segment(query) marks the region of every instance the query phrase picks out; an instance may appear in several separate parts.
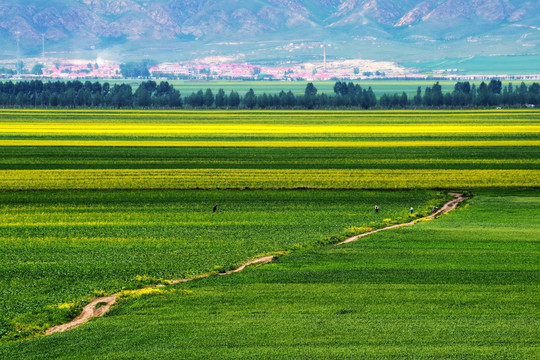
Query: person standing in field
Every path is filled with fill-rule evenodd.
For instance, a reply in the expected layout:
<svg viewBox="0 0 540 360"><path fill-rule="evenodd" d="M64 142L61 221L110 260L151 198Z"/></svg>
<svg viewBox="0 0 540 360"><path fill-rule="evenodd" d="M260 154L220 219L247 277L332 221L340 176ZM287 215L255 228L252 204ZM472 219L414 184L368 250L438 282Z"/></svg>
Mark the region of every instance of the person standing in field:
<svg viewBox="0 0 540 360"><path fill-rule="evenodd" d="M433 213L435 213L440 209L436 206L434 206L432 210Z"/></svg>
<svg viewBox="0 0 540 360"><path fill-rule="evenodd" d="M216 204L213 208L213 213L216 213L217 212L218 204Z"/></svg>
<svg viewBox="0 0 540 360"><path fill-rule="evenodd" d="M379 209L378 205L375 205L375 212L378 213L379 213Z"/></svg>
<svg viewBox="0 0 540 360"><path fill-rule="evenodd" d="M414 212L414 210L412 206L410 208L410 213L413 214Z"/></svg>

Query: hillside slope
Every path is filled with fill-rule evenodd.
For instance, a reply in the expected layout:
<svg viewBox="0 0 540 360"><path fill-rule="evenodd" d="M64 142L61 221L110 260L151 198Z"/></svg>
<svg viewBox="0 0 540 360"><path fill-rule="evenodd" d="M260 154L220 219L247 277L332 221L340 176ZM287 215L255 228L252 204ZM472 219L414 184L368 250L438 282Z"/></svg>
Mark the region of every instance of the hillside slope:
<svg viewBox="0 0 540 360"><path fill-rule="evenodd" d="M79 51L109 50L118 58L146 55L181 58L221 55L242 54L250 58L268 58L268 50L272 51L271 57L282 58L292 51L286 45L292 42L301 44L295 55L312 55L320 52L316 44L306 45L311 42L328 42L335 46L335 53L347 57L368 56L378 58L411 59L410 50L428 57L435 51L443 56L460 56L537 53L540 40L540 0L266 0L237 0L232 2L215 0L51 0L25 0L14 3L9 0L0 0L0 33L5 51L2 57L14 56L16 35L20 33L22 47L26 55L35 55L41 51L41 38L43 33L49 50L64 53Z"/></svg>

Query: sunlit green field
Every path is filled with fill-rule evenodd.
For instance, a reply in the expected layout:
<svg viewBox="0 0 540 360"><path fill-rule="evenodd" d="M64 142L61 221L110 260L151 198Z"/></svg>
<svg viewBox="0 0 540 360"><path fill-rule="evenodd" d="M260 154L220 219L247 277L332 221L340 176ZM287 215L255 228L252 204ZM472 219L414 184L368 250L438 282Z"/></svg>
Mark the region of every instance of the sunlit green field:
<svg viewBox="0 0 540 360"><path fill-rule="evenodd" d="M176 292L139 298L121 303L106 317L69 332L0 347L0 355L12 359L128 359L143 358L238 359L265 358L292 358L389 359L414 357L420 359L535 359L540 357L538 330L540 326L540 227L538 223L540 200L538 192L530 191L480 192L468 205L436 221L418 224L413 227L380 233L346 246L303 250L280 258L271 264L227 277L216 277L176 286Z"/></svg>
<svg viewBox="0 0 540 360"><path fill-rule="evenodd" d="M358 231L350 228L364 226L381 227L390 221L400 222L407 218L409 202L426 214L434 204L440 204L445 197L431 191L423 191L400 193L344 191L109 191L102 192L45 191L25 193L0 192L0 306L0 333L7 340L26 337L66 320L75 312L80 311L82 304L101 292L111 293L124 289L159 283L161 279L177 279L217 271L228 270L253 256L304 246L312 246L332 235ZM378 202L385 208L384 216L376 216L371 208ZM211 211L216 203L220 205L216 214Z"/></svg>

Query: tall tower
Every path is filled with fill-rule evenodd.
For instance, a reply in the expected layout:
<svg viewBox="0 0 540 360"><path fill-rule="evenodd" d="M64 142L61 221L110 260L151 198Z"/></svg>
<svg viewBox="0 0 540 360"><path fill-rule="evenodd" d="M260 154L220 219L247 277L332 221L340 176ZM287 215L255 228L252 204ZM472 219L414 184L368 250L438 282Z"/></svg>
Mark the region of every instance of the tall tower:
<svg viewBox="0 0 540 360"><path fill-rule="evenodd" d="M21 74L21 69L22 71L20 64L21 60L20 41L20 32L18 31L15 32L16 37L17 49L17 53L16 58L17 56L16 65L16 70L17 76L20 76Z"/></svg>
<svg viewBox="0 0 540 360"><path fill-rule="evenodd" d="M42 40L42 61L44 64L45 60L45 34L43 33L41 34Z"/></svg>
<svg viewBox="0 0 540 360"><path fill-rule="evenodd" d="M326 74L327 70L327 61L326 50L326 46L327 46L325 42L323 45L324 51L323 49L324 63L324 71Z"/></svg>

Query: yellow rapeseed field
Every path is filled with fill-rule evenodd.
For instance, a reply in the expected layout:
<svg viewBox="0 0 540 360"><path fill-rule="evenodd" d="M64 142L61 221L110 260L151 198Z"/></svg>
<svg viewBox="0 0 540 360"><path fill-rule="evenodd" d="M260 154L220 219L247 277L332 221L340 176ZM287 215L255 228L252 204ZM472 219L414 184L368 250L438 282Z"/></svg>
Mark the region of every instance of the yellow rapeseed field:
<svg viewBox="0 0 540 360"><path fill-rule="evenodd" d="M0 148L12 155L0 159L0 190L65 189L137 189L284 188L341 188L345 189L384 188L462 188L540 186L540 111L313 111L252 111L238 112L216 111L165 111L13 110L0 110Z"/></svg>
<svg viewBox="0 0 540 360"><path fill-rule="evenodd" d="M404 140L372 141L358 140L342 141L329 139L322 141L298 140L282 141L276 140L260 141L238 140L240 141L207 140L197 141L175 140L145 140L141 141L135 140L0 140L0 146L7 146L11 147L24 146L37 146L54 147L58 146L73 147L79 146L84 147L174 147L240 147L279 148L302 147L310 148L325 147L360 147L368 148L391 147L540 147L540 140L451 140L447 141L433 140Z"/></svg>
<svg viewBox="0 0 540 360"><path fill-rule="evenodd" d="M0 131L0 136L12 135L41 136L45 135L98 136L166 136L170 137L183 136L211 135L215 136L235 134L249 135L253 136L259 134L280 136L289 134L306 136L323 134L328 135L351 134L362 135L375 134L404 136L408 134L417 135L432 135L448 134L452 135L483 134L514 134L525 133L540 134L540 124L500 124L490 125L482 124L478 125L462 124L439 124L431 123L418 125L414 124L377 125L367 124L322 124L310 125L280 123L276 124L238 124L234 123L226 124L207 123L203 124L180 124L158 123L147 124L135 123L120 124L108 123L74 123L70 124L56 123L34 123L30 126L26 124L7 122L3 122Z"/></svg>
<svg viewBox="0 0 540 360"><path fill-rule="evenodd" d="M377 169L348 170L336 169L319 170L265 169L144 169L128 170L107 169L103 170L0 170L0 188L6 190L59 189L201 189L227 188L240 189L246 188L259 189L325 188L340 189L398 189L421 188L474 188L497 187L540 187L540 170L399 170Z"/></svg>

